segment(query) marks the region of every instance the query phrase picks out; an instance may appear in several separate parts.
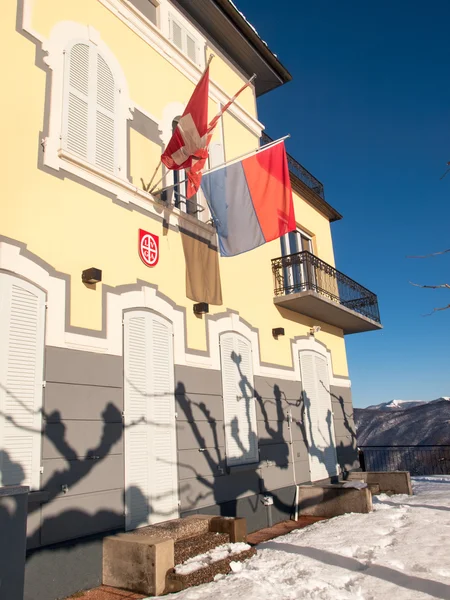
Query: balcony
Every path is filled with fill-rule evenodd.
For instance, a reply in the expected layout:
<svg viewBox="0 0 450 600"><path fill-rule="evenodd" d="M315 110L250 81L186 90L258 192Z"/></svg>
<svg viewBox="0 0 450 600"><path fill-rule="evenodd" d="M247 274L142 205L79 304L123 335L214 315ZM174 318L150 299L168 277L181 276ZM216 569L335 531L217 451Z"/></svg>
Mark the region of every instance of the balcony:
<svg viewBox="0 0 450 600"><path fill-rule="evenodd" d="M297 253L278 258L272 260L272 269L275 281L274 302L279 308L285 308L342 329L347 334L382 329L380 319L377 296L333 267L307 251Z"/></svg>

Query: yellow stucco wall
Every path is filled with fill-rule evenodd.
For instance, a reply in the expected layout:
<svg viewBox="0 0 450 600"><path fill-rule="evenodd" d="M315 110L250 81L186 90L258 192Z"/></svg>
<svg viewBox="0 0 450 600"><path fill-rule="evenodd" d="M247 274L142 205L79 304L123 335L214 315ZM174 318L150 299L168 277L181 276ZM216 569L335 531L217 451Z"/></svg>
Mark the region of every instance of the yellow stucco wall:
<svg viewBox="0 0 450 600"><path fill-rule="evenodd" d="M3 8L0 30L4 46L9 52L2 57L2 81L5 92L0 97L0 120L4 143L1 150L3 173L2 201L0 205L0 234L26 244L29 250L61 272L71 275L70 321L72 325L97 330L102 328L102 301L101 284L94 291L81 283L81 270L94 266L103 269L103 284L117 286L143 280L154 284L177 304L186 307L188 346L197 349L206 349L205 321L195 317L185 291L185 262L179 233L163 226L148 216L115 203L108 197L78 182L47 173L37 168L41 132L43 128L46 73L35 65L35 45L15 30L16 7L14 2L7 2ZM54 24L63 19L92 24L115 54L125 73L133 100L159 119L168 103L176 101L185 103L193 90L193 84L123 24L98 1L62 2L58 0L35 0L31 25L44 37L48 36ZM273 286L271 259L280 255L280 244L277 240L238 257L219 259L223 294L223 306L209 308L212 314L232 309L259 331L262 361L285 366L292 366L290 339L307 333L314 321L294 313L278 310L273 303ZM315 236L316 251L325 261L334 264L330 227L326 218L296 195L295 202L297 223ZM224 118L225 151L228 160L258 146L258 138L229 113ZM158 158L158 147L133 130L130 135L131 169L134 183L138 186L141 173L148 174ZM333 369L336 375L348 375L344 339L340 330L322 323L322 330L316 337L332 351ZM160 235L160 263L150 270L140 261L137 251L137 237L139 227ZM216 69L215 78L224 78L223 87L233 89L236 75L232 69ZM285 327L286 335L278 340L272 339L272 327ZM164 80L165 86L156 85Z"/></svg>

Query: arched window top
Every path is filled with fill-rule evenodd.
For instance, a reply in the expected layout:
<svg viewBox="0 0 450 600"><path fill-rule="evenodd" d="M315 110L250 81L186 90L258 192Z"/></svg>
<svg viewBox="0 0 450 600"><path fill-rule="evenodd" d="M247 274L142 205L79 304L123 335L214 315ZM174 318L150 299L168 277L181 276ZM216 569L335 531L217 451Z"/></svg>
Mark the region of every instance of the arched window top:
<svg viewBox="0 0 450 600"><path fill-rule="evenodd" d="M120 125L117 113L118 89L113 72L104 56L100 52L94 43L86 41L76 41L69 44L66 53L66 62L63 107L63 145L66 150L109 172L118 173L117 157L117 130Z"/></svg>

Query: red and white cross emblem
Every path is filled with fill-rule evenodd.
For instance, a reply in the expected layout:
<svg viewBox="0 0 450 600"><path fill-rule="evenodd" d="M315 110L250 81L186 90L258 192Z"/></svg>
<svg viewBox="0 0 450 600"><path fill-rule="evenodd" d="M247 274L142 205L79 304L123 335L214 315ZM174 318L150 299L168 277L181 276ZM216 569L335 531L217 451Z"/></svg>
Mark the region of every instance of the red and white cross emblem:
<svg viewBox="0 0 450 600"><path fill-rule="evenodd" d="M158 263L159 259L159 237L146 231L139 229L139 255L141 259L146 266L153 267Z"/></svg>

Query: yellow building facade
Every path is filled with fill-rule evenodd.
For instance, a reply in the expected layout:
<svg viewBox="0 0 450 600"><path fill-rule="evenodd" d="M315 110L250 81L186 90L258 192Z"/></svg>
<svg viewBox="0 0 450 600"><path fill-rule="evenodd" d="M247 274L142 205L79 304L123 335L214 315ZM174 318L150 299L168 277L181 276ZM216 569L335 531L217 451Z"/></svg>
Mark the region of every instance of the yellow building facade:
<svg viewBox="0 0 450 600"><path fill-rule="evenodd" d="M377 313L361 312L361 305L374 299L342 279L335 269L330 223L340 217L294 162L290 162L298 234L229 259L218 256L216 232L201 191L193 203L186 202L181 184L163 194L150 194L145 188L212 52L209 114L211 119L255 71L257 78L222 117L213 137L209 167L215 167L258 149L264 127L257 115L257 97L289 81L290 75L229 1L177 2L166 0L16 0L5 3L0 29L3 42L2 151L4 191L0 208L0 301L5 317L0 323L0 441L3 448L0 485L23 484L30 486L28 529L29 563L25 598L56 598L77 590L47 583L58 580L44 548L78 539L80 553L96 547L96 540L112 530L128 529L199 511L247 517L250 530L265 526L267 517L261 494L274 496L273 521L290 515L296 484L335 477L356 466L355 441L344 334L379 328ZM159 261L151 268L142 261L138 250L140 229L159 238ZM99 573L88 567L73 586L80 590L94 584ZM159 169L155 178L163 188L173 184L173 174ZM92 267L101 271L95 283L84 281L81 274ZM300 253L302 258L273 264L272 260ZM355 292L345 307L342 285ZM313 441L322 433L326 442Z"/></svg>

